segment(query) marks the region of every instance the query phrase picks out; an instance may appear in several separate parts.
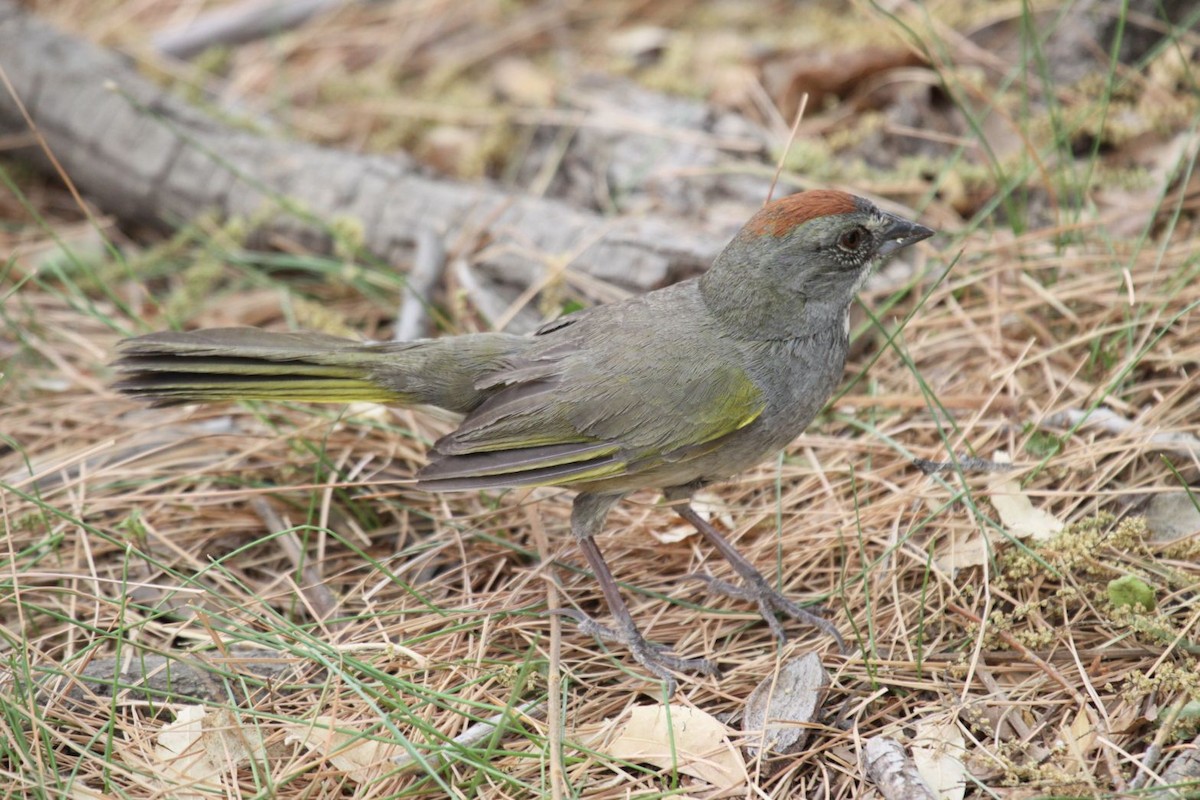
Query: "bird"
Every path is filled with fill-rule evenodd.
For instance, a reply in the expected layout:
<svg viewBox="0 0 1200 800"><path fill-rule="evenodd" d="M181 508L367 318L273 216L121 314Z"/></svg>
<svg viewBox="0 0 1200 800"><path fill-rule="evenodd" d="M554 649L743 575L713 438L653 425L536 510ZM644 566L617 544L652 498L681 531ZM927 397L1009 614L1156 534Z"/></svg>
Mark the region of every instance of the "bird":
<svg viewBox="0 0 1200 800"><path fill-rule="evenodd" d="M369 401L388 404L434 406L463 415L458 427L436 441L415 477L415 487L437 493L551 486L575 490L569 529L598 583L613 620L609 626L575 609L557 609L598 639L619 643L650 673L674 686L673 673L720 674L716 662L706 657L683 658L643 637L595 540L613 507L635 490L654 489L728 561L742 583L706 578L712 590L754 603L776 637L787 638L777 614L813 625L846 647L837 625L779 592L690 502L698 490L728 480L783 449L815 418L841 381L849 343L849 308L874 267L889 256L934 234L933 230L840 189L810 189L773 200L754 213L703 274L641 295L564 314L527 335L498 332L471 333L404 342L369 343L313 332L270 332L250 327L155 332L120 341L114 366L123 376L115 388L156 405L247 400L330 402Z"/></svg>

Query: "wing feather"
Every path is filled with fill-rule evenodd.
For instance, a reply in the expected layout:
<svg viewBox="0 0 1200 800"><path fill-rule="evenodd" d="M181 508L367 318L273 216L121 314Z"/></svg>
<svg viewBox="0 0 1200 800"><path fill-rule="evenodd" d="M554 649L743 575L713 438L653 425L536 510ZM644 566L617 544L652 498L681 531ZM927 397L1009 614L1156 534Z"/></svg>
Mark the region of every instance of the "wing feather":
<svg viewBox="0 0 1200 800"><path fill-rule="evenodd" d="M419 487L436 490L582 484L596 480L620 488L612 479L628 475L630 489L638 485L637 476L668 462L683 462L711 451L722 439L756 420L767 406L762 391L741 366L741 354L704 323L706 310L693 306L701 301L693 288L677 285L677 298L662 298L679 323L663 325L664 309L636 303L603 307L573 315L568 323L542 328L532 345L477 381L476 388L489 390L489 398L465 418L459 428L434 444L430 465L418 474ZM705 357L687 357L687 353L702 353Z"/></svg>

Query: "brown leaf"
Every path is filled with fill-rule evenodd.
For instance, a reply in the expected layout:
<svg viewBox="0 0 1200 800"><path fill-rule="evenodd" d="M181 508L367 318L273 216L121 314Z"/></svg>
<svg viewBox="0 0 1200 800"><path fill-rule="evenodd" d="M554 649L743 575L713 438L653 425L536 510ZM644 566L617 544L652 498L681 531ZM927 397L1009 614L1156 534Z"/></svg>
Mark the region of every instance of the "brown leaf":
<svg viewBox="0 0 1200 800"><path fill-rule="evenodd" d="M1096 747L1098 734L1094 723L1089 717L1086 709L1080 709L1076 714L1069 725L1064 724L1061 728L1060 739L1065 746L1068 754L1082 774L1088 774L1091 769L1089 754Z"/></svg>
<svg viewBox="0 0 1200 800"><path fill-rule="evenodd" d="M992 484L989 498L999 517L1001 522L1012 535L1018 538L1032 537L1033 541L1044 541L1052 538L1062 530L1063 523L1046 511L1034 507L1028 496L1024 494L1016 481L1009 479L999 479Z"/></svg>
<svg viewBox="0 0 1200 800"><path fill-rule="evenodd" d="M989 500L999 516L1001 522L1012 536L1019 538L1031 537L1036 542L1047 541L1063 530L1063 523L1048 512L1034 507L1031 500L1022 490L1018 482L999 473L990 483ZM1010 461L1008 454L998 450L994 455L994 460L998 463L1005 463Z"/></svg>
<svg viewBox="0 0 1200 800"><path fill-rule="evenodd" d="M988 560L988 542L979 531L952 531L939 541L934 559L936 565L943 571L953 575L959 569L982 565Z"/></svg>
<svg viewBox="0 0 1200 800"><path fill-rule="evenodd" d="M620 722L608 721L603 731L582 737L586 744L614 758L674 769L702 780L719 789L725 790L745 785L747 780L746 762L730 740L726 726L704 711L679 704L657 705L635 706L619 718Z"/></svg>

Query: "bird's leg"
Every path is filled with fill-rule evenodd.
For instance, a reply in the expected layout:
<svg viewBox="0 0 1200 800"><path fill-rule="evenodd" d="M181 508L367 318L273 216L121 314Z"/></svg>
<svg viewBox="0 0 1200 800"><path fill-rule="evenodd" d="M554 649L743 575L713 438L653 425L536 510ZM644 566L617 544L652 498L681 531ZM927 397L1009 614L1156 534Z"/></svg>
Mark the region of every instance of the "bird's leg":
<svg viewBox="0 0 1200 800"><path fill-rule="evenodd" d="M615 627L606 627L578 610L562 610L558 612L577 620L583 631L603 640L618 642L628 647L635 659L652 673L666 681L673 692L675 681L669 670L715 675L719 672L715 664L704 658L686 659L668 654L663 646L650 644L640 633L621 595L617 584L594 539L595 534L601 530L610 508L620 499L620 495L600 495L584 493L576 497L572 512L572 532L599 584L615 623Z"/></svg>
<svg viewBox="0 0 1200 800"><path fill-rule="evenodd" d="M806 610L771 587L765 577L718 532L713 525L699 515L688 502L675 504L676 512L692 525L731 565L744 582L745 586L737 586L708 576L698 575L694 576L706 582L711 590L729 596L754 602L758 605L759 611L772 630L781 641L787 640L784 631L775 613L782 613L816 627L833 637L842 652L846 652L846 644L839 631L830 621L819 615ZM677 499L668 493L667 500Z"/></svg>

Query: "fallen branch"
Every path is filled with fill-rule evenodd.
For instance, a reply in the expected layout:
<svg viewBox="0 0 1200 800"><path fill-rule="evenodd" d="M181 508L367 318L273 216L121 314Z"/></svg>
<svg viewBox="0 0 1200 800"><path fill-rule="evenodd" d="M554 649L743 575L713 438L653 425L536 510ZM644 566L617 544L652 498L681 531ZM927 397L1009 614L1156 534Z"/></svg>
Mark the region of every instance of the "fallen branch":
<svg viewBox="0 0 1200 800"><path fill-rule="evenodd" d="M235 647L228 654L184 652L161 654L140 651L119 661L112 657L98 657L69 672L60 667L38 679L37 703L48 708L63 699L85 704L116 697L123 702L147 703L206 702L228 703L230 688L270 686L275 690L297 675L301 661L290 654L265 648ZM318 674L313 680L324 679Z"/></svg>
<svg viewBox="0 0 1200 800"><path fill-rule="evenodd" d="M213 209L222 216L261 220L250 245L286 241L318 253L333 250L332 223L342 220L361 230L363 249L384 262L397 263L409 259L422 229L452 238L460 230L487 244L484 266L506 283L526 286L537 280L557 255L578 253L571 267L632 291L645 291L707 266L722 245L724 237L683 222L646 216L609 219L550 200L508 193L490 184L475 185L424 177L406 157L351 154L300 142L276 140L223 122L191 106L141 76L125 58L57 30L20 9L13 0L0 0L0 62L12 92L0 88L0 135L25 132L33 123L68 179L103 208L125 219L169 228ZM31 147L23 152L44 169L58 171L47 154Z"/></svg>

